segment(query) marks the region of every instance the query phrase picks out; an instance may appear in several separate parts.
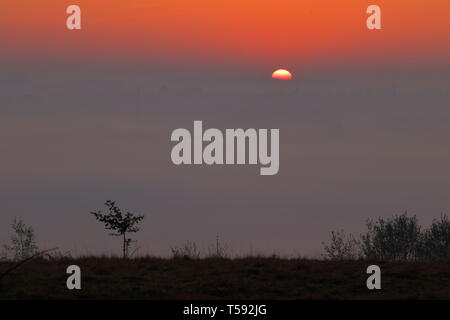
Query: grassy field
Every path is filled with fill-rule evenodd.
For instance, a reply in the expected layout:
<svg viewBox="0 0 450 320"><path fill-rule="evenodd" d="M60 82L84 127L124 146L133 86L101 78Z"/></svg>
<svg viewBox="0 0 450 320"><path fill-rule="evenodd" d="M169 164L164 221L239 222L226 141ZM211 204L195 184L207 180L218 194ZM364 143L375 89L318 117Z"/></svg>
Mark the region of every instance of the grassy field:
<svg viewBox="0 0 450 320"><path fill-rule="evenodd" d="M386 262L344 261L340 262L299 259L262 258L220 259L213 258L197 260L146 258L127 260L115 258L100 258L91 257L86 258L51 261L41 259L28 262L4 278L0 285L0 299L450 299L450 261L442 262ZM382 290L369 291L366 287L366 267L371 264L380 265L382 272ZM72 264L80 266L82 273L82 290L66 290L66 267ZM12 264L3 262L0 266L0 273Z"/></svg>

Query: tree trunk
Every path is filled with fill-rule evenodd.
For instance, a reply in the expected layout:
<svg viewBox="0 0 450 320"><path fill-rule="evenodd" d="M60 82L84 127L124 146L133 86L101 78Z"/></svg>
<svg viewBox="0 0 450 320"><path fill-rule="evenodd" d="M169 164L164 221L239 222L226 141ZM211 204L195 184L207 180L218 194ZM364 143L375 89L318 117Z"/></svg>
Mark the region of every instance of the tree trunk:
<svg viewBox="0 0 450 320"><path fill-rule="evenodd" d="M126 256L126 235L124 232L123 237L123 257L125 260Z"/></svg>

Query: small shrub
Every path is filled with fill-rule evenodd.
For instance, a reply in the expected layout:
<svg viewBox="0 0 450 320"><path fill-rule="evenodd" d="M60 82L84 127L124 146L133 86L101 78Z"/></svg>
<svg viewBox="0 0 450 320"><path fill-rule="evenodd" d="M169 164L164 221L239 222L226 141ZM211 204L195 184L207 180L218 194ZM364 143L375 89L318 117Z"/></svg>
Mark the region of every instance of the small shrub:
<svg viewBox="0 0 450 320"><path fill-rule="evenodd" d="M325 254L323 255L326 259L335 260L353 260L359 258L360 256L359 242L350 234L346 236L345 231L342 230L338 231L332 231L331 236L331 240L329 244L323 243L324 247Z"/></svg>
<svg viewBox="0 0 450 320"><path fill-rule="evenodd" d="M36 244L34 230L32 227L28 226L20 219L15 218L13 224L11 225L14 232L11 237L11 245L4 245L4 251L2 254L2 259L5 260L11 257L12 259L17 261L27 259L29 258L38 252L38 247Z"/></svg>

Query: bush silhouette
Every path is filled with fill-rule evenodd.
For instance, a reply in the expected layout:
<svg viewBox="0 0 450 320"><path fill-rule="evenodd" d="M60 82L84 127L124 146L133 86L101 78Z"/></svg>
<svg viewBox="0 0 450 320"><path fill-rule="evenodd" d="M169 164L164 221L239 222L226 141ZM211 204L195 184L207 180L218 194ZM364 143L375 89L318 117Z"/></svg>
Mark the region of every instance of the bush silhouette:
<svg viewBox="0 0 450 320"><path fill-rule="evenodd" d="M450 221L446 215L442 215L439 221L434 219L429 229L428 229L423 233L421 246L420 249L420 257L424 259L439 260L450 259Z"/></svg>
<svg viewBox="0 0 450 320"><path fill-rule="evenodd" d="M369 259L386 260L414 260L418 258L418 252L421 242L421 228L415 215L410 217L405 213L401 215L396 215L388 219L379 218L375 222L369 219L366 225L368 229L367 233L361 236L362 251L365 257Z"/></svg>
<svg viewBox="0 0 450 320"><path fill-rule="evenodd" d="M405 213L400 215L395 215L389 218L378 218L376 221L369 219L366 224L367 230L357 241L351 234L347 235L342 231L332 232L331 240L329 244L324 244L324 257L333 260L352 260L358 258L377 260L405 261L414 260L435 260L450 259L450 221L446 215L442 215L440 220L434 220L431 226L427 229L423 230L419 224L416 216L409 216Z"/></svg>

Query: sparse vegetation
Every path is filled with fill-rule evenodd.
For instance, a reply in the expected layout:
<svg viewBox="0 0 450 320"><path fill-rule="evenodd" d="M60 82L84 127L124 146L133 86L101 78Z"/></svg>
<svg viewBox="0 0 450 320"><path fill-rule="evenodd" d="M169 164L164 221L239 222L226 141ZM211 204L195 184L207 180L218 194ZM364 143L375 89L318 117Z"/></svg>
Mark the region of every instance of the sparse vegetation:
<svg viewBox="0 0 450 320"><path fill-rule="evenodd" d="M195 242L187 241L184 245L178 246L173 246L169 249L171 249L172 258L177 259L183 258L184 259L200 259L201 257L210 258L217 258L221 259L230 257L228 245L222 243L217 235L216 240L214 245L209 246L207 253L202 255L202 253Z"/></svg>
<svg viewBox="0 0 450 320"><path fill-rule="evenodd" d="M227 244L225 244L221 243L219 236L216 236L216 240L215 245L210 247L208 257L215 258L225 258L229 257L229 248Z"/></svg>
<svg viewBox="0 0 450 320"><path fill-rule="evenodd" d="M139 229L137 226L145 217L141 215L136 215L130 212L122 213L121 209L117 206L115 201L109 200L105 202L105 206L107 207L108 211L107 213L103 213L102 211L90 212L95 216L98 221L102 222L107 230L112 230L116 233L110 233L110 235L115 236L119 236L123 238L123 242L122 247L123 258L127 258L130 254L129 250L133 240L127 237L127 233L135 233L139 231Z"/></svg>
<svg viewBox="0 0 450 320"><path fill-rule="evenodd" d="M201 255L201 253L197 246L195 242L187 241L184 245L180 246L175 246L171 247L172 258L177 259L199 259Z"/></svg>
<svg viewBox="0 0 450 320"><path fill-rule="evenodd" d="M429 228L421 228L416 217L405 214L367 221L367 230L358 239L342 230L332 232L330 242L324 245L326 261L310 259L289 259L276 256L231 258L227 245L222 243L217 235L215 244L210 246L206 255L202 254L196 243L189 241L182 245L171 247L172 259L149 257L137 257L132 260L112 257L72 257L70 252L62 253L54 249L38 252L32 228L27 226L20 220L14 220L12 243L8 248L15 260L3 259L0 264L0 299L31 299L44 297L48 299L89 299L93 298L118 299L340 299L449 299L450 273L450 220L443 214L439 220L435 219ZM114 230L113 235L123 237L123 258L131 258L129 233L138 231L137 225L144 217L128 212L124 215L114 201L106 201L108 213L96 212L91 213L110 230ZM71 264L83 266L83 291L68 291L63 284L66 277L65 267ZM371 293L365 286L367 264L376 264L383 268L383 290Z"/></svg>

